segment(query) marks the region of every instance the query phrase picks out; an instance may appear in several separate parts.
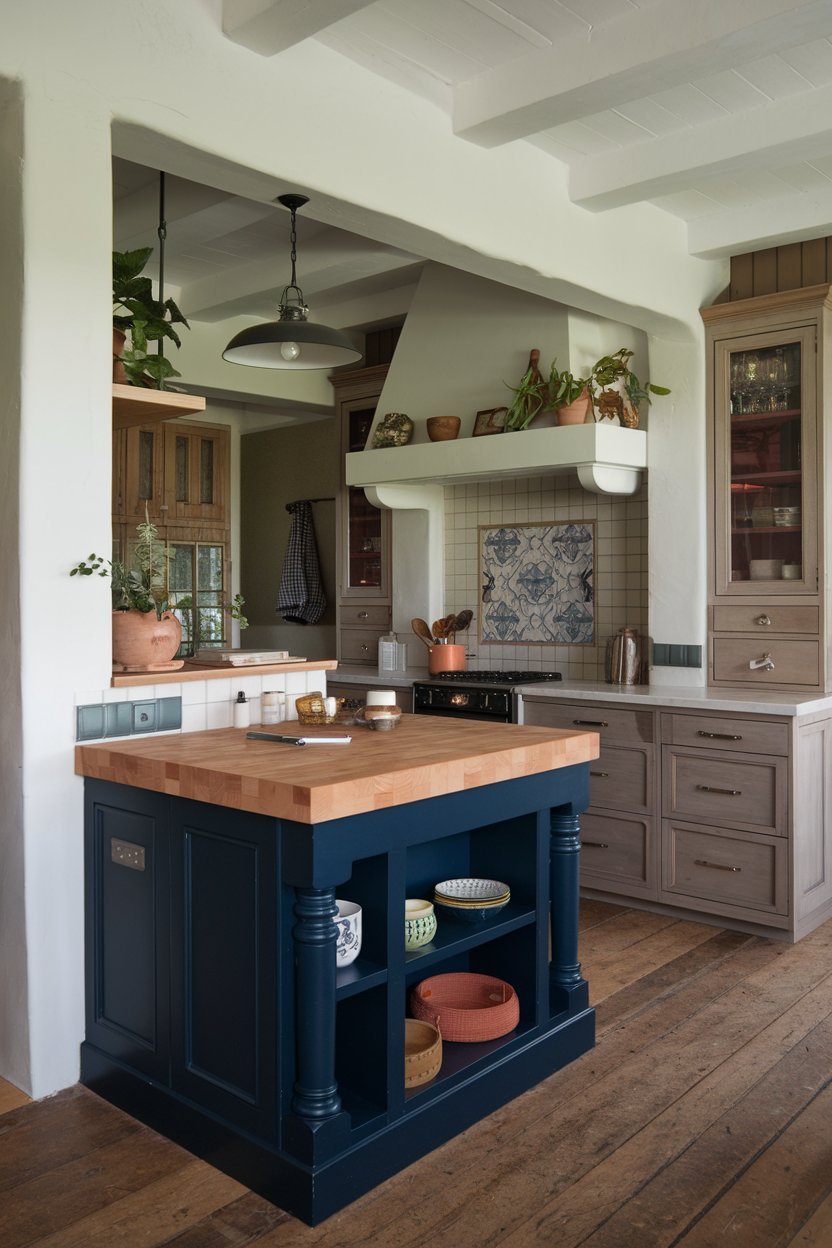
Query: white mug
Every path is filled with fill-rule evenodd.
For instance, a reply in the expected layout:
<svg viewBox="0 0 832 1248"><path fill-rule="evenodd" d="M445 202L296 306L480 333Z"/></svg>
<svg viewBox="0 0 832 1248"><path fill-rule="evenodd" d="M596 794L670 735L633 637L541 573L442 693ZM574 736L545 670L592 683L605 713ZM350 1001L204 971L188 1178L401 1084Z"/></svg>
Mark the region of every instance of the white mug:
<svg viewBox="0 0 832 1248"><path fill-rule="evenodd" d="M333 918L338 927L338 933L336 949L337 964L338 968L348 966L357 958L360 952L362 940L362 909L360 905L346 900L336 899L337 913Z"/></svg>

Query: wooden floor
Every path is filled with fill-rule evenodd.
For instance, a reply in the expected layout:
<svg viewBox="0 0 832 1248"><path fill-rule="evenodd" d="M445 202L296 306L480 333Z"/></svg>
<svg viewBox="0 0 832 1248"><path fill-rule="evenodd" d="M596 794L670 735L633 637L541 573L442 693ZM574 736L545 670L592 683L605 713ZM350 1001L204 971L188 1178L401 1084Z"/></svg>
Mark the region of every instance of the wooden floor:
<svg viewBox="0 0 832 1248"><path fill-rule="evenodd" d="M832 921L795 947L589 901L582 908L582 961L597 1009L598 1039L594 1050L318 1227L308 1228L78 1086L47 1100L7 1109L0 1119L0 1243L5 1248L155 1248L161 1244L187 1248L306 1248L349 1248L587 1246L594 1248L708 1248L729 1243L733 1248L830 1248L832 1230Z"/></svg>

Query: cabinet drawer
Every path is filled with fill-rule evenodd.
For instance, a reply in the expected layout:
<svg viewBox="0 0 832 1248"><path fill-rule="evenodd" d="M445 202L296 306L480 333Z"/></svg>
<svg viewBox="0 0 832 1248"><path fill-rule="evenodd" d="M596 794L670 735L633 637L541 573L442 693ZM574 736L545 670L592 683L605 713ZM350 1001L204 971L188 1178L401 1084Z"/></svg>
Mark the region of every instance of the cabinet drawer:
<svg viewBox="0 0 832 1248"><path fill-rule="evenodd" d="M653 773L653 747L633 747L607 746L602 748L599 758L590 764L590 805L643 814L652 813Z"/></svg>
<svg viewBox="0 0 832 1248"><path fill-rule="evenodd" d="M537 699L533 695L524 697L524 723L528 724L571 729L582 727L598 732L602 741L616 739L627 743L638 742L653 742L653 712L619 707L602 706L589 701L573 704L552 700Z"/></svg>
<svg viewBox="0 0 832 1248"><path fill-rule="evenodd" d="M715 903L722 906L786 914L788 905L787 844L782 839L755 836L735 830L722 831L667 821L663 826L662 887L663 899L671 903L679 895L708 903L707 908Z"/></svg>
<svg viewBox="0 0 832 1248"><path fill-rule="evenodd" d="M752 633L761 637L773 633L802 633L817 634L820 626L818 606L780 606L773 604L762 607L758 605L744 604L742 605L718 606L713 607L713 628L715 632Z"/></svg>
<svg viewBox="0 0 832 1248"><path fill-rule="evenodd" d="M378 657L378 641L386 630L363 630L357 629L345 629L340 632L340 661L347 663L359 663L376 664Z"/></svg>
<svg viewBox="0 0 832 1248"><path fill-rule="evenodd" d="M774 686L793 685L819 687L820 649L816 641L789 641L770 636L732 638L720 637L713 640L713 680L746 685ZM751 669L748 662L759 659L769 653L774 664L772 671L761 668Z"/></svg>
<svg viewBox="0 0 832 1248"><path fill-rule="evenodd" d="M673 747L664 747L663 786L663 814L667 817L686 818L785 836L787 831L787 767L785 758L751 758L738 755L717 755L689 752Z"/></svg>
<svg viewBox="0 0 832 1248"><path fill-rule="evenodd" d="M669 744L705 747L711 750L726 750L736 753L787 755L789 751L790 730L788 725L744 718L738 719L673 714L663 716L663 740Z"/></svg>
<svg viewBox="0 0 832 1248"><path fill-rule="evenodd" d="M653 820L600 814L588 812L582 816L581 882L583 886L655 899L657 890L656 850Z"/></svg>
<svg viewBox="0 0 832 1248"><path fill-rule="evenodd" d="M341 627L373 629L377 628L382 631L386 631L389 627L391 612L389 605L364 606L354 603L348 605L342 604L339 608L339 622Z"/></svg>

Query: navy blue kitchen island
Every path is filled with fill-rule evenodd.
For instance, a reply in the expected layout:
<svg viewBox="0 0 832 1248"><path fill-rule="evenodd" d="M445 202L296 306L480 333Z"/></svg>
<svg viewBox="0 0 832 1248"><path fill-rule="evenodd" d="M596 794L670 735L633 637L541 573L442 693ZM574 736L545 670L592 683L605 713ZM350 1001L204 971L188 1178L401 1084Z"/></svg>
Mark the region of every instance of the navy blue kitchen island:
<svg viewBox="0 0 832 1248"><path fill-rule="evenodd" d="M599 753L596 734L408 716L389 735L354 728L351 746L290 747L255 741L234 729L78 746L75 769L86 777L86 1038L82 1046L82 1080L87 1086L308 1223L315 1224L581 1054L594 1044L594 1015L577 956L579 814L588 802L588 762ZM404 1026L409 989L429 974L477 971L509 981L520 999L520 1022L510 1034L488 1043L444 1043L442 1070L433 1081L406 1091L404 1083ZM486 925L441 919L433 942L409 953L404 948L405 897L432 897L436 881L475 875L509 883L511 903ZM363 945L357 961L336 969L335 896L358 902L363 908Z"/></svg>

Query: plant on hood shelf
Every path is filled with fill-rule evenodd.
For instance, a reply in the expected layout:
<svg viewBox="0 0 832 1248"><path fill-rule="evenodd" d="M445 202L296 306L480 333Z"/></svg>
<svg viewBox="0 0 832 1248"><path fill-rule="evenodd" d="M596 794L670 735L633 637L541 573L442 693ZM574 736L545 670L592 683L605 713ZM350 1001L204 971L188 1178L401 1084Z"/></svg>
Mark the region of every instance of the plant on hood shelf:
<svg viewBox="0 0 832 1248"><path fill-rule="evenodd" d="M114 336L130 334L130 347L118 356L114 348L114 358L122 363L128 384L161 388L166 380L181 375L162 353L148 354L148 343L169 339L179 348L182 343L173 325L190 326L171 297L163 301L154 298L151 277L141 275L154 249L147 247L124 252L113 251L113 320Z"/></svg>

